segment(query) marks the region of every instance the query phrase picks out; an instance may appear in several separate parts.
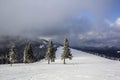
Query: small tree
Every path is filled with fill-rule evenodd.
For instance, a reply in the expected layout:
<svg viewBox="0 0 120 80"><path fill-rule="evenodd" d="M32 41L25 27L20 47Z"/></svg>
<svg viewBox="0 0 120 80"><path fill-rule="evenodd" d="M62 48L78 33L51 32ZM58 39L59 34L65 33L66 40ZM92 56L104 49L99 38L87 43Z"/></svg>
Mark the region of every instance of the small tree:
<svg viewBox="0 0 120 80"><path fill-rule="evenodd" d="M50 64L50 59L52 63L53 62L55 61L55 49L52 41L49 41L48 48L47 53L46 51L45 59L48 60L48 64Z"/></svg>
<svg viewBox="0 0 120 80"><path fill-rule="evenodd" d="M66 64L65 59L68 58L71 60L72 59L72 55L69 47L69 42L67 38L65 38L64 41L64 45L63 52L61 56L61 58L63 61L64 59L63 64Z"/></svg>
<svg viewBox="0 0 120 80"><path fill-rule="evenodd" d="M25 48L23 55L24 53L23 58L23 62L26 63L30 63L34 62L34 57L32 47L33 46L29 43Z"/></svg>
<svg viewBox="0 0 120 80"><path fill-rule="evenodd" d="M10 51L9 52L9 60L12 67L13 62L14 63L16 59L16 52L15 47L11 47Z"/></svg>

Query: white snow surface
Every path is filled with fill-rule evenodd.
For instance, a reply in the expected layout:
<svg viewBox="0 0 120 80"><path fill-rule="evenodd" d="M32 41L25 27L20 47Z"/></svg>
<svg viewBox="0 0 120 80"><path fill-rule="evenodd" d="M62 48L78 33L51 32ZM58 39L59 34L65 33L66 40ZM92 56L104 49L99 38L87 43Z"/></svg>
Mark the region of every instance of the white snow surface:
<svg viewBox="0 0 120 80"><path fill-rule="evenodd" d="M68 64L63 64L63 62L60 58L60 56L63 50L62 51L62 47L59 47L56 53L57 57L55 62L48 65L47 63L48 62L44 60L34 63L26 64L20 63L22 64L13 64L12 68L9 64L1 65L0 66L0 80L120 80L120 62L118 61L111 60L100 57L80 51L73 49L71 49L71 51L73 55L74 56L72 60L66 60L66 63Z"/></svg>

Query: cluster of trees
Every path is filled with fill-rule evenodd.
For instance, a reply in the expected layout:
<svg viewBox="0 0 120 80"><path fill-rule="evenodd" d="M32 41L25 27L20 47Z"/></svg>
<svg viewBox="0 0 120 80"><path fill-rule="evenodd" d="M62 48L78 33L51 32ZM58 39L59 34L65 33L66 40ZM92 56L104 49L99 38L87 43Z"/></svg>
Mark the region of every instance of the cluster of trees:
<svg viewBox="0 0 120 80"><path fill-rule="evenodd" d="M31 63L35 62L36 58L35 58L31 43L28 43L25 47L25 48L23 52L23 63ZM45 59L48 60L48 64L50 64L50 62L55 62L56 55L55 57L56 50L57 50L52 41L49 41L48 46L48 48L45 55ZM64 39L64 44L63 53L61 55L61 59L62 59L64 64L66 64L65 59L68 59L66 58L71 59L72 59L72 55L69 47L69 42L67 38ZM13 45L9 50L9 55L10 56L6 57L11 65L12 67L12 64L17 62L17 53L15 45Z"/></svg>
<svg viewBox="0 0 120 80"><path fill-rule="evenodd" d="M35 61L35 56L34 58L32 47L30 43L29 42L27 46L26 44L26 46L23 53L23 62L26 63L31 63ZM16 51L15 46L13 46L10 48L9 55L9 61L12 67L12 64L16 62L17 60Z"/></svg>
<svg viewBox="0 0 120 80"><path fill-rule="evenodd" d="M69 46L69 42L67 38L64 39L64 44L63 53L61 55L61 59L63 60L63 64L66 64L65 59L69 58L71 60L73 56L72 56ZM48 49L45 56L45 59L48 60L48 64L50 64L50 60L52 62L55 62L55 50L53 44L53 42L51 41L49 41Z"/></svg>

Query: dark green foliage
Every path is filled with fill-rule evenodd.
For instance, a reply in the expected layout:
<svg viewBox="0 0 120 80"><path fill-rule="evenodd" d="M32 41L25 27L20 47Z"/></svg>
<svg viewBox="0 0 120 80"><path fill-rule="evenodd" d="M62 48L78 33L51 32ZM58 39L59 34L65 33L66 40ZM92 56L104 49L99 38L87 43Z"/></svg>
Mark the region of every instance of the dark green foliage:
<svg viewBox="0 0 120 80"><path fill-rule="evenodd" d="M11 65L12 67L12 65L16 60L16 52L15 47L11 47L10 51L9 52L9 60Z"/></svg>
<svg viewBox="0 0 120 80"><path fill-rule="evenodd" d="M23 61L25 63L30 63L34 62L34 57L32 47L33 46L29 43L25 48L24 52Z"/></svg>
<svg viewBox="0 0 120 80"><path fill-rule="evenodd" d="M64 41L64 45L63 52L61 56L61 59L64 60L64 65L65 63L65 59L67 58L72 59L72 55L71 52L69 48L69 42L67 38L65 38Z"/></svg>
<svg viewBox="0 0 120 80"><path fill-rule="evenodd" d="M55 62L55 53L56 49L55 49L52 41L49 41L48 48L47 53L46 51L45 59L48 60L48 64L50 64L50 60L51 62Z"/></svg>

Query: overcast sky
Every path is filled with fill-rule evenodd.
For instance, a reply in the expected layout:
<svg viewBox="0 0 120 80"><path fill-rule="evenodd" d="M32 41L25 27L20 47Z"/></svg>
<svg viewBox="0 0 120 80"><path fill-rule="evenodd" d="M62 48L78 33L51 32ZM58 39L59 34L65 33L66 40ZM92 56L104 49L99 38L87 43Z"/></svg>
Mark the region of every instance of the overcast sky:
<svg viewBox="0 0 120 80"><path fill-rule="evenodd" d="M114 46L112 45L118 46L118 43L120 43L120 1L118 0L0 0L0 35L17 35L33 37L37 37L49 39L53 39L59 42L62 42L64 37L66 36L69 38L71 45L78 46L101 46L105 45Z"/></svg>

